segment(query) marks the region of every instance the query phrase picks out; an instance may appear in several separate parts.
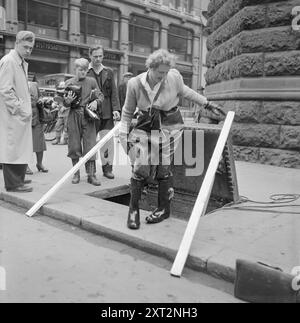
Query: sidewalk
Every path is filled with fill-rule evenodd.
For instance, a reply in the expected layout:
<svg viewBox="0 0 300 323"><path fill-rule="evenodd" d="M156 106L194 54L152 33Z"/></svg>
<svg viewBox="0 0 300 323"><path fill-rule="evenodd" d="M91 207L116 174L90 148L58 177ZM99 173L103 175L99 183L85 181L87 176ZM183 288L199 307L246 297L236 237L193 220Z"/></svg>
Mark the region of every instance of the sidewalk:
<svg viewBox="0 0 300 323"><path fill-rule="evenodd" d="M221 210L201 219L199 227L193 244L187 264L191 268L203 271L233 282L235 277L235 265L236 259L240 258L256 262L261 261L270 265L280 267L288 273L294 267L300 265L300 207L289 206L284 208L264 209L260 211L242 210ZM102 181L102 185L99 189L86 183L84 169L82 173L82 180L80 185L66 184L56 196L41 210L41 214L55 218L83 228L159 256L174 260L186 227L186 222L174 218L154 226L148 226L143 222L147 212L142 212L142 225L139 231L128 230L126 226L128 207L88 196L87 194L114 187L129 184L130 167L122 166L115 167L116 180L110 181L102 177L100 164L97 172ZM281 193L300 193L300 170L295 170L262 165L238 162L237 169L240 195L249 197L253 200L268 201L269 195ZM30 177L33 181L34 192L26 194L7 193L3 189L3 176L0 174L0 199L10 202L28 209L70 169L71 165L70 161L66 156L67 146L53 146L48 143L48 150L45 154L45 166L50 170L49 174L36 173ZM292 204L300 205L299 200Z"/></svg>

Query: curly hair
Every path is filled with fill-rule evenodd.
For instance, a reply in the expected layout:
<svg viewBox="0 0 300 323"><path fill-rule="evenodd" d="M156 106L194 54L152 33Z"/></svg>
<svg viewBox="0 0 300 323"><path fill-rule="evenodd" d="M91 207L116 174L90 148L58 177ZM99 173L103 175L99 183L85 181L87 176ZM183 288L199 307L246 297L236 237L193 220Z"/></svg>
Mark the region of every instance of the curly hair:
<svg viewBox="0 0 300 323"><path fill-rule="evenodd" d="M146 62L146 67L149 69L155 69L157 68L162 64L170 66L171 68L175 67L176 63L176 56L172 54L168 51L164 49L159 49L151 54L148 58Z"/></svg>

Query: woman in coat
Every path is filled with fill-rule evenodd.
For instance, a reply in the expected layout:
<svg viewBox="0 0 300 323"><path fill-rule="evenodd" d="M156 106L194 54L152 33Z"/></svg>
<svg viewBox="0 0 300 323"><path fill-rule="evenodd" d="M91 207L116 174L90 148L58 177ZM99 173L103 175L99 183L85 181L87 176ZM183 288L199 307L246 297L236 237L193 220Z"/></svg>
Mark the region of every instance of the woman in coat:
<svg viewBox="0 0 300 323"><path fill-rule="evenodd" d="M29 82L29 88L31 97L32 115L32 132L33 148L33 152L36 153L37 162L36 167L39 172L48 173L48 171L43 165L43 159L44 151L47 151L46 145L45 138L43 130L43 126L40 121L40 111L37 106L38 101L40 97L38 86L37 82Z"/></svg>
<svg viewBox="0 0 300 323"><path fill-rule="evenodd" d="M221 109L211 103L203 96L186 86L180 73L175 68L175 56L164 50L159 50L150 55L146 63L148 71L130 80L128 84L126 99L123 109L120 130L120 138L122 143L126 140L130 148L129 155L133 165L133 172L131 180L131 197L127 224L130 229L140 229L140 218L139 203L144 185L154 175L159 184L158 193L158 208L146 218L148 225L161 222L170 216L170 187L171 163L183 131L184 123L178 105L181 96L202 106L223 118L224 114ZM137 107L139 111L137 123L129 135L132 118Z"/></svg>

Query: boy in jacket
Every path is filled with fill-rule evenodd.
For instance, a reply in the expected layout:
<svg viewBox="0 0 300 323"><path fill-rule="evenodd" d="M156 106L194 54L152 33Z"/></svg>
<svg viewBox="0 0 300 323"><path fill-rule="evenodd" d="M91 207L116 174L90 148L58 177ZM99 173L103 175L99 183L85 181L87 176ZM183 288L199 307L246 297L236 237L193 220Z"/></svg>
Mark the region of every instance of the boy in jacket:
<svg viewBox="0 0 300 323"><path fill-rule="evenodd" d="M87 76L89 64L88 60L81 58L75 61L75 77L66 82L66 90L67 92L64 98L64 102L65 106L70 108L70 111L68 119L68 133L69 137L68 144L68 157L70 157L74 166L78 163L80 158L90 151L96 144L96 131L95 120L92 119L84 112L87 107L92 111L97 111L99 106L101 106L101 99L96 99L91 102L91 96L94 90L100 92L96 80ZM100 181L96 178L96 156L93 156L86 164L87 182L95 186L99 186L101 185ZM74 175L72 183L77 185L80 181L80 170Z"/></svg>

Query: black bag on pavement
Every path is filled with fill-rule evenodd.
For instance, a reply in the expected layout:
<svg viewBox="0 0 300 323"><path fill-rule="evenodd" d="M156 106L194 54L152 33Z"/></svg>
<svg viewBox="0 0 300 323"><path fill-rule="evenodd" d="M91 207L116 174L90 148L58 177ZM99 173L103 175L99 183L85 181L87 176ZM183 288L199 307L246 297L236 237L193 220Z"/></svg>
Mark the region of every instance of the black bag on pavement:
<svg viewBox="0 0 300 323"><path fill-rule="evenodd" d="M292 283L295 277L289 274L285 273L279 268L274 268L262 263L254 263L244 260L237 260L236 268L235 297L244 301L254 303L300 303L300 293L292 289Z"/></svg>

